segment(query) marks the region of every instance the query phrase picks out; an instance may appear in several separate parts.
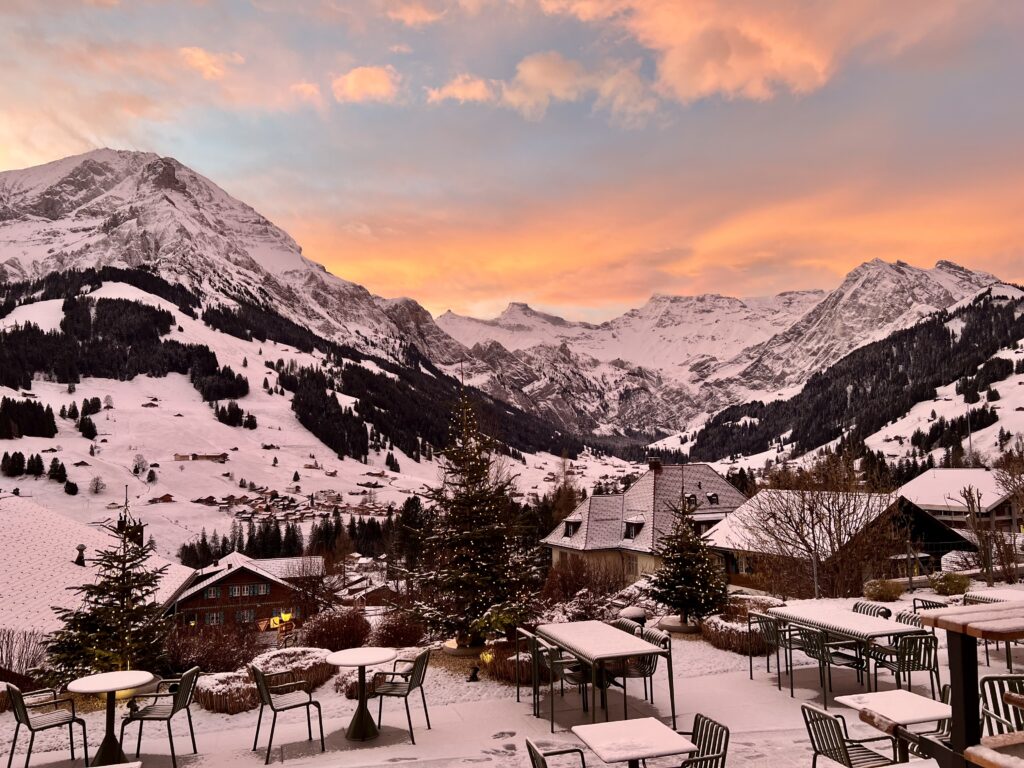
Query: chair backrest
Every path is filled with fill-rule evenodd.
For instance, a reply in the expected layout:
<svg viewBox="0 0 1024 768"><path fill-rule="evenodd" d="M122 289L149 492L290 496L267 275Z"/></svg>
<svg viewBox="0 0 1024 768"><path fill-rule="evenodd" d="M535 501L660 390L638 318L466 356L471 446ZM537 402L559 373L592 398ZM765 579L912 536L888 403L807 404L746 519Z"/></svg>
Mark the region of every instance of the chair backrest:
<svg viewBox="0 0 1024 768"><path fill-rule="evenodd" d="M780 622L775 617L768 615L752 611L748 613L748 623L756 626L764 638L766 644L770 649L781 646Z"/></svg>
<svg viewBox="0 0 1024 768"><path fill-rule="evenodd" d="M827 634L822 631L805 627L797 626L796 630L800 643L806 655L820 662L828 661L830 657L827 645L828 641Z"/></svg>
<svg viewBox="0 0 1024 768"><path fill-rule="evenodd" d="M897 665L900 671L907 672L931 670L935 668L937 660L937 638L933 635L923 632L919 634L909 634L900 636L897 643Z"/></svg>
<svg viewBox="0 0 1024 768"><path fill-rule="evenodd" d="M939 601L922 598L913 598L913 610L915 613L920 610L927 610L948 607L946 603Z"/></svg>
<svg viewBox="0 0 1024 768"><path fill-rule="evenodd" d="M984 717L984 722L989 734L993 735L1024 730L1024 713L1019 709L1003 702L1003 693L1010 691L1017 693L1024 693L1024 675L990 675L982 678L980 682L981 701Z"/></svg>
<svg viewBox="0 0 1024 768"><path fill-rule="evenodd" d="M923 628L923 624L920 616L913 611L907 610L901 610L896 614L894 618L896 622L916 627Z"/></svg>
<svg viewBox="0 0 1024 768"><path fill-rule="evenodd" d="M533 645L535 662L538 668L547 670L552 681L557 681L559 678L559 671L558 666L552 663L560 657L561 652L557 647L549 644L538 636Z"/></svg>
<svg viewBox="0 0 1024 768"><path fill-rule="evenodd" d="M626 632L632 635L640 635L642 632L642 627L638 623L626 618L617 618L610 624L615 628Z"/></svg>
<svg viewBox="0 0 1024 768"><path fill-rule="evenodd" d="M248 669L253 680L256 686L259 697L262 704L267 705L271 705L271 697L264 673L259 668L252 664L248 664Z"/></svg>
<svg viewBox="0 0 1024 768"><path fill-rule="evenodd" d="M892 615L892 610L885 606L868 601L859 601L854 604L852 611L859 613L889 619Z"/></svg>
<svg viewBox="0 0 1024 768"><path fill-rule="evenodd" d="M191 704L194 693L200 672L200 668L196 666L191 668L181 675L179 686L174 699L173 712L177 712L188 707Z"/></svg>
<svg viewBox="0 0 1024 768"><path fill-rule="evenodd" d="M947 718L937 722L937 730L945 736L949 736L952 731L952 718ZM947 705L951 703L951 685L948 683L942 685L940 696L942 702Z"/></svg>
<svg viewBox="0 0 1024 768"><path fill-rule="evenodd" d="M825 756L842 765L852 768L844 731L840 721L834 716L812 705L802 704L801 708L806 727L814 752Z"/></svg>
<svg viewBox="0 0 1024 768"><path fill-rule="evenodd" d="M526 739L526 745L532 768L548 768L548 762L542 753L534 743L530 739Z"/></svg>
<svg viewBox="0 0 1024 768"><path fill-rule="evenodd" d="M683 765L692 765L698 762L701 768L725 768L729 737L729 731L727 727L697 712L694 718L693 732L690 740L699 748ZM718 755L716 760L701 760L699 759Z"/></svg>
<svg viewBox="0 0 1024 768"><path fill-rule="evenodd" d="M423 684L429 663L430 655L430 649L428 648L416 655L410 672L409 681L409 689L413 690L419 687Z"/></svg>
<svg viewBox="0 0 1024 768"><path fill-rule="evenodd" d="M21 690L12 684L7 683L7 691L16 723L23 725L28 725L29 721L28 712L24 702L24 696Z"/></svg>
<svg viewBox="0 0 1024 768"><path fill-rule="evenodd" d="M665 650L671 650L671 635L655 628L642 628L640 636L644 641L657 646Z"/></svg>

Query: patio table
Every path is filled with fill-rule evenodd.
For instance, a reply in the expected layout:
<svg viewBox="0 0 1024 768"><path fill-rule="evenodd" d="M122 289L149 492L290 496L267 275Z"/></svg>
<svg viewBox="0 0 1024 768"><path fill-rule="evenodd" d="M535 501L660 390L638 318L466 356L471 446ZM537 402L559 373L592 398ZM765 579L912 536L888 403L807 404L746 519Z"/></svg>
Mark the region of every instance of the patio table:
<svg viewBox="0 0 1024 768"><path fill-rule="evenodd" d="M67 690L73 693L84 694L106 694L106 713L105 734L100 746L93 759L91 764L95 766L111 765L128 763L115 732L115 712L116 696L119 691L136 689L151 683L155 678L152 673L144 671L116 671L91 675L74 680L68 685Z"/></svg>
<svg viewBox="0 0 1024 768"><path fill-rule="evenodd" d="M596 691L599 669L603 671L605 664L614 661L622 661L631 657L657 655L667 657L669 692L673 728L676 723L676 708L674 692L674 680L670 651L657 646L603 622L590 620L584 621L541 625L537 627L536 634L549 643L557 646L590 667L591 673L592 722L596 722ZM606 720L609 715L606 708Z"/></svg>
<svg viewBox="0 0 1024 768"><path fill-rule="evenodd" d="M952 718L952 708L942 702L902 689L837 696L835 701L852 709L866 710L898 725L905 726ZM905 739L896 734L897 754L897 762L908 762L908 746Z"/></svg>
<svg viewBox="0 0 1024 768"><path fill-rule="evenodd" d="M573 733L605 763L627 762L630 768L639 768L641 760L692 753L698 749L695 744L655 718L641 718L636 720L581 725L572 727Z"/></svg>
<svg viewBox="0 0 1024 768"><path fill-rule="evenodd" d="M1019 590L1007 588L991 588L966 592L963 599L964 604L994 603L1024 601L1024 590Z"/></svg>
<svg viewBox="0 0 1024 768"><path fill-rule="evenodd" d="M785 621L820 630L864 643L875 641L877 638L919 633L921 628L910 625L903 624L879 617L862 614L831 604L824 605L812 603L793 606L788 606L766 609L768 614Z"/></svg>
<svg viewBox="0 0 1024 768"><path fill-rule="evenodd" d="M347 739L365 741L374 739L380 734L375 722L367 707L366 674L366 667L387 663L397 658L397 652L394 648L371 647L358 647L332 653L326 659L327 663L339 667L358 667L358 703L346 732Z"/></svg>

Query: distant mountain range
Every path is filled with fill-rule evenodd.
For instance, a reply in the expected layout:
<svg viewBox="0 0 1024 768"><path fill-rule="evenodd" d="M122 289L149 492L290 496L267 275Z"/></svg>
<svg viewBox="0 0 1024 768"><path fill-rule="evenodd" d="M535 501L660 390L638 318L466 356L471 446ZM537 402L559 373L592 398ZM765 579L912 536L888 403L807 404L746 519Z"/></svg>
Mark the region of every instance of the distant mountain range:
<svg viewBox="0 0 1024 768"><path fill-rule="evenodd" d="M998 279L942 260L929 270L875 259L854 269L836 290L787 292L771 297L740 299L711 294L696 296L654 296L644 305L602 324L573 322L514 303L492 321L445 313L436 319L412 298L385 299L332 274L305 256L290 236L254 210L176 160L147 153L102 149L28 169L0 173L0 282L36 278L58 270L111 266L146 269L201 296L206 304L265 306L322 336L403 365L412 346L444 372L465 372L469 383L566 431L606 435L678 431L730 404L794 393L809 377L854 350L975 294Z"/></svg>

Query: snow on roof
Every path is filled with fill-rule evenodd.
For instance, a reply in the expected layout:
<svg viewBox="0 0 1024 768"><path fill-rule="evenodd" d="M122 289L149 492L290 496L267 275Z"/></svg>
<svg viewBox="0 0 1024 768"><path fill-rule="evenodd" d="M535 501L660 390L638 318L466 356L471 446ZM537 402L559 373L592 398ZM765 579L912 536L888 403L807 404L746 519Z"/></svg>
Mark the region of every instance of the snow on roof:
<svg viewBox="0 0 1024 768"><path fill-rule="evenodd" d="M215 564L196 571L192 585L177 598L178 601L184 600L213 584L218 582L236 569L244 569L285 587L294 588L285 579L289 577L296 577L308 575L323 575L325 571L323 558L319 556L282 558L255 559L238 552L233 552L220 559Z"/></svg>
<svg viewBox="0 0 1024 768"><path fill-rule="evenodd" d="M647 471L625 493L589 496L565 520L582 524L569 536L565 536L565 525L559 524L541 543L564 548L587 551L593 550L618 549L642 552L654 552L661 543L661 538L672 530L675 519L675 509L685 506L685 496L694 495L700 505L694 513L694 519L700 519L708 513L716 516L730 513L746 501L746 497L707 464L666 465L659 471ZM625 522L645 522L635 539L625 539ZM706 500L708 494L716 495L719 503L712 505Z"/></svg>
<svg viewBox="0 0 1024 768"><path fill-rule="evenodd" d="M103 529L82 524L54 512L26 498L0 497L0 540L8 542L0 562L0 626L23 630L53 631L61 626L51 607L74 607L79 600L72 588L87 582L95 575L90 564L85 567L74 565L77 544L85 544L87 562L97 550L110 546L111 538ZM192 570L154 554L151 558L153 567L168 566L158 592L158 599L163 602L169 599L191 574Z"/></svg>
<svg viewBox="0 0 1024 768"><path fill-rule="evenodd" d="M968 485L980 492L982 511L986 512L1004 501L1008 496L999 486L995 473L983 468L956 468L952 469L930 469L902 486L898 491L899 495L924 510L966 512L966 505L961 493Z"/></svg>
<svg viewBox="0 0 1024 768"><path fill-rule="evenodd" d="M714 548L744 552L764 552L764 542L760 542L754 531L763 525L763 517L785 504L804 504L800 492L774 489L763 489L709 530L706 536L707 543ZM875 519L892 506L896 498L888 494L856 493L859 509L858 516L866 521ZM841 548L857 531L850 530L845 540L836 543ZM791 556L801 556L794 549ZM832 552L822 552L827 556L831 556Z"/></svg>

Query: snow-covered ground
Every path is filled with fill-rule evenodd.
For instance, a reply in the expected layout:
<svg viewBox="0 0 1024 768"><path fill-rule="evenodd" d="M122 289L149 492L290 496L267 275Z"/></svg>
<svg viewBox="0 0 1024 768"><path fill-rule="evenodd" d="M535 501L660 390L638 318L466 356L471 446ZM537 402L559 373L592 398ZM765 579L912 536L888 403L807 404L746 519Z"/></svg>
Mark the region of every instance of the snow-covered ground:
<svg viewBox="0 0 1024 768"><path fill-rule="evenodd" d="M422 705L416 696L410 700L417 744L410 744L400 701L386 701L381 737L366 744L349 742L343 733L355 706L328 682L313 694L323 705L327 752L321 755L318 744L306 741L306 728L301 712L279 717L272 760L301 768L325 768L342 765L364 768L408 762L429 767L481 764L499 768L528 767L524 741L528 737L547 749L580 744L569 729L585 720L577 697L569 690L563 699L555 694L555 734L550 733L548 692L542 693L541 718L532 718L528 690L517 704L514 687L487 681L469 684L457 666L449 662L432 663L425 686L432 729L426 730ZM790 699L786 677L778 691L773 659L771 673L766 672L764 658L754 659L753 680L748 679L747 657L715 649L698 638L676 636L673 642L674 673L679 728L688 729L696 712L704 713L730 727L729 765L759 768L805 768L812 759L799 708L802 702L822 703L816 667L806 659L796 661L794 697ZM193 706L199 756L189 755L187 725L183 717L173 727L180 766L259 766L265 751L251 752L257 712L229 716L209 713ZM665 666L661 665L654 683L654 707L644 701L639 680L629 686L629 717L656 716L669 723L670 710ZM834 696L862 691L852 670L833 669L834 690L829 704L833 711L845 715L855 738L878 735L851 711L832 702ZM51 731L37 738L34 764L69 765L65 732ZM171 764L164 730L156 728L143 734L142 759L146 768L163 768ZM102 711L85 714L93 749L102 734ZM615 688L609 695L611 719L622 719L623 693ZM981 667L980 675L1006 672L1002 653L992 653L990 667ZM10 713L0 716L0 739L9 739L14 723ZM930 690L924 675L915 676L915 690L927 696ZM940 651L942 682L950 680L944 652ZM882 690L894 687L891 676L883 672L879 679ZM1024 662L1024 647L1014 647L1015 668ZM850 610L853 600L834 600L836 610ZM603 765L593 753L587 752L587 765ZM652 767L678 764L678 760L651 762ZM906 595L896 607L910 607L911 595ZM135 727L130 729L125 743L134 743ZM266 729L259 744L265 749Z"/></svg>

